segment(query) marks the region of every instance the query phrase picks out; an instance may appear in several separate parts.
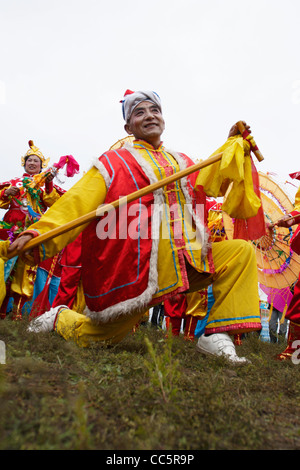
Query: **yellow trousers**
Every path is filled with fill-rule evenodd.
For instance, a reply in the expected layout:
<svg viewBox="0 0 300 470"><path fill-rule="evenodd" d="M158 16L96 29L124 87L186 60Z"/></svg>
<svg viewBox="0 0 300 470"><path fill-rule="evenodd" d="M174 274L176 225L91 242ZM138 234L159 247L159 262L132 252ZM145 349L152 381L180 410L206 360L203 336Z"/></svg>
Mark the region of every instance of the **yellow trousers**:
<svg viewBox="0 0 300 470"><path fill-rule="evenodd" d="M233 334L257 330L261 329L260 318L256 258L253 248L250 244L242 240L230 240L212 244L212 250L215 267L215 273L208 276L193 270L188 271L191 291L200 290L212 284L215 301L208 320L206 331L211 333L226 332ZM116 343L121 341L133 328L137 324L149 306L143 311L136 312L126 315L122 315L118 318L95 325L87 316L65 308L60 309L56 322L55 330L67 340L74 340L81 346L87 346L94 341L100 341L108 343Z"/></svg>

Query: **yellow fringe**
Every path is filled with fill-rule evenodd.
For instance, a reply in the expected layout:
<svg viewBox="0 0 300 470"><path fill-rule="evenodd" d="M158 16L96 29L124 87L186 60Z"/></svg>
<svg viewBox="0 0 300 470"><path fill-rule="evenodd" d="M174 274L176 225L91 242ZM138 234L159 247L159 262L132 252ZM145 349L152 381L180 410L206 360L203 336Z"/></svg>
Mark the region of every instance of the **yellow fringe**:
<svg viewBox="0 0 300 470"><path fill-rule="evenodd" d="M268 323L270 321L273 309L273 303L271 303L269 316L268 319Z"/></svg>

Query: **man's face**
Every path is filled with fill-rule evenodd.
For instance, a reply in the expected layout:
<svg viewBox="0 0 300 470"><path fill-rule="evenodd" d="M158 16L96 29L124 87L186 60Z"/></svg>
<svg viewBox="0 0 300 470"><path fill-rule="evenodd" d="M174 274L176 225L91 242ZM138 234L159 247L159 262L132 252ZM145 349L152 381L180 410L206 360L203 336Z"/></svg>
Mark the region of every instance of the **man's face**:
<svg viewBox="0 0 300 470"><path fill-rule="evenodd" d="M30 155L27 159L25 165L25 170L28 174L33 175L38 174L41 170L41 162L40 158L35 155Z"/></svg>
<svg viewBox="0 0 300 470"><path fill-rule="evenodd" d="M161 112L158 106L152 102L148 101L144 101L135 107L131 115L129 122L125 125L125 129L128 134L133 134L136 139L144 140L157 147L160 143L161 137L165 127L165 123Z"/></svg>

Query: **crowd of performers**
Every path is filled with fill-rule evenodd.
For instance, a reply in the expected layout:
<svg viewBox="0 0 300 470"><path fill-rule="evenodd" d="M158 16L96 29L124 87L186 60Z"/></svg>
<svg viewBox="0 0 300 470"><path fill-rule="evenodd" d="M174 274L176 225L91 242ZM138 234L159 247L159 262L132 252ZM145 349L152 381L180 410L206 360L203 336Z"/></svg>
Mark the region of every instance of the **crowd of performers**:
<svg viewBox="0 0 300 470"><path fill-rule="evenodd" d="M81 234L77 239L56 255L37 264L29 265L20 257L16 256L6 262L5 268L6 294L0 309L0 316L3 320L9 314L12 320L22 319L24 315L31 319L36 317L58 304L68 305L83 310L84 306L83 296L80 283L81 269ZM35 146L33 142L29 140L29 149L20 162L25 171L21 177L17 177L5 182L0 185L0 207L7 210L0 224L0 240L7 240L11 243L25 230L29 228L33 223L39 220L42 214L64 194L65 190L52 183L56 172L48 169L43 171L48 165L49 159L46 159L39 148ZM71 172L70 177L79 172L79 166L76 161L76 170Z"/></svg>
<svg viewBox="0 0 300 470"><path fill-rule="evenodd" d="M39 219L42 214L62 195L64 191L53 183L53 174L46 174L43 182L34 186L31 184L34 177L38 178L44 168L48 165L49 159L45 159L41 151L36 147L32 141L29 141L29 149L21 159L21 163L24 169L23 175L14 178L0 184L0 208L7 210L0 224L0 240L8 240L12 243L17 237L22 232ZM9 307L9 302L12 300L13 319L22 318L22 312L25 302L33 297L33 289L37 267L28 265L19 257L15 257L7 263L6 269L9 270L9 274L6 285L7 294L1 307L1 316L4 317ZM46 269L51 260L44 263Z"/></svg>
<svg viewBox="0 0 300 470"><path fill-rule="evenodd" d="M139 324L150 309L153 317L163 304L164 316L174 335L178 335L184 319L184 337L195 342L197 350L203 354L224 355L228 361L237 364L249 363L248 359L238 355L236 349L242 334L261 330L256 259L252 245L243 239L227 240L222 223L222 212L215 199L207 197L207 191L199 182L199 170L127 204L125 211L117 208L115 222L116 233L123 233L122 237L104 237L100 218L67 231L24 253L23 249L30 240L95 210L103 204L108 204L192 165L193 161L184 154L172 151L163 146L161 136L165 127L160 98L156 93L148 91L131 92L127 90L122 101L122 108L126 132L134 137L133 142L103 153L77 183L67 191L53 184L53 173L42 172L48 163L41 151L30 141L28 151L22 159L23 175L1 184L0 207L7 210L1 224L0 239L7 242L8 252L22 251L22 255L7 260L5 264L6 296L1 307L2 319L9 315L16 320L27 314L30 321L29 332L55 331L67 340L73 340L84 347L95 341L115 343L120 341ZM300 338L300 281L298 281L286 316L290 321L288 344L280 359L290 359L295 350L294 341ZM277 223L283 226L294 224L300 211L300 192L297 192L294 211ZM124 236L124 226L128 229L139 217L135 236ZM230 130L228 139L242 138L235 124ZM230 182L220 181L219 195L224 195ZM191 217L187 217L183 209L186 204L191 208ZM250 209L258 203L253 195ZM198 207L206 208L202 214L198 214ZM298 236L296 232L294 244L296 252ZM197 234L192 241L189 235L193 232ZM210 183L215 186L216 173ZM140 233L147 226L147 235Z"/></svg>

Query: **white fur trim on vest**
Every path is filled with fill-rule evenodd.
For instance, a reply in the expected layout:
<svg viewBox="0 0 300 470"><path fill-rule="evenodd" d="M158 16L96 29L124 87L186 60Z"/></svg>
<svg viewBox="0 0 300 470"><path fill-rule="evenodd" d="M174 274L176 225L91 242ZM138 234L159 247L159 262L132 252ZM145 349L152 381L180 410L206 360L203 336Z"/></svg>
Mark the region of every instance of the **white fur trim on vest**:
<svg viewBox="0 0 300 470"><path fill-rule="evenodd" d="M93 163L93 164L99 171L103 178L105 182L106 188L108 189L110 184L110 180L111 180L110 176L107 170L103 164L102 161L101 163L97 157Z"/></svg>

